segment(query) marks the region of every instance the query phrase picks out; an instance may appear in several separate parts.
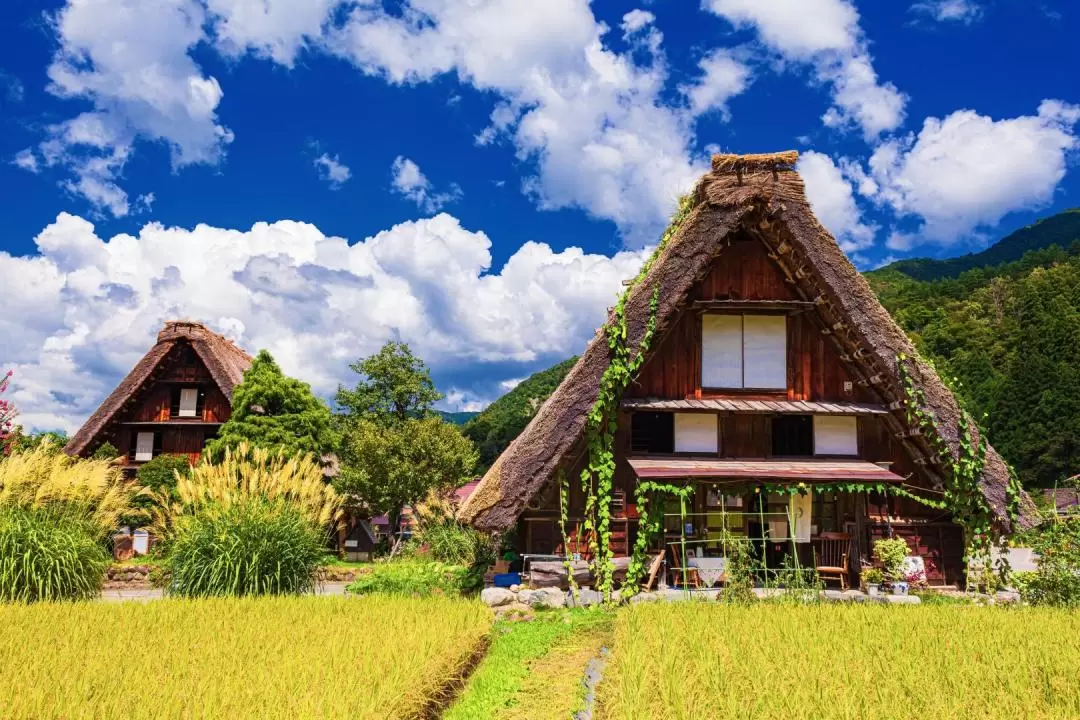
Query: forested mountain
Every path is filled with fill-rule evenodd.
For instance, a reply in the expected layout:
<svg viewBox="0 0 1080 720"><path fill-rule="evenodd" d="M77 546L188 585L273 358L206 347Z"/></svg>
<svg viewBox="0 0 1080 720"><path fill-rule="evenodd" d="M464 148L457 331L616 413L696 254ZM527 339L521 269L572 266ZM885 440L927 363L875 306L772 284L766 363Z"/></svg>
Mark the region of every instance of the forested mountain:
<svg viewBox="0 0 1080 720"><path fill-rule="evenodd" d="M1080 237L1080 208L1075 208L1043 219L1010 234L983 251L944 260L917 258L901 260L887 266L884 270L896 270L916 279L929 280L957 277L964 272L972 269L1003 264L1020 260L1028 251L1044 249L1054 244L1067 249L1072 242Z"/></svg>
<svg viewBox="0 0 1080 720"><path fill-rule="evenodd" d="M957 276L926 281L907 276L899 264L866 274L885 306L947 380L951 381L1000 453L1015 467L1026 486L1048 486L1080 471L1080 224L1066 246L1030 251L1017 261L963 272ZM1061 225L1047 221L1027 228L1054 227L1056 239ZM1028 231L1025 241L1037 246L1042 240Z"/></svg>
<svg viewBox="0 0 1080 720"><path fill-rule="evenodd" d="M454 412L438 410L438 414L446 421L455 425L463 425L480 413L477 412L467 411L458 411Z"/></svg>
<svg viewBox="0 0 1080 720"><path fill-rule="evenodd" d="M578 358L573 357L550 368L531 375L464 425L463 432L475 442L479 450L481 470L486 470L511 441L523 430L541 405L561 382Z"/></svg>

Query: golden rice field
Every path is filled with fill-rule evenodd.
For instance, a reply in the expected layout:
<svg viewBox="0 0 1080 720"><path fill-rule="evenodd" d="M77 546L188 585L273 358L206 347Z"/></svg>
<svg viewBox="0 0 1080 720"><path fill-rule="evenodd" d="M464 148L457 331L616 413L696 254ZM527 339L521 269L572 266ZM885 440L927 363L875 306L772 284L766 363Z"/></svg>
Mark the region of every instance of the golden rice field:
<svg viewBox="0 0 1080 720"><path fill-rule="evenodd" d="M756 606L744 608L699 603L633 605L618 614L612 656L600 688L601 718L613 720L741 718L797 720L898 719L1080 718L1080 614L1066 611L945 606Z"/></svg>
<svg viewBox="0 0 1080 720"><path fill-rule="evenodd" d="M491 627L491 613L480 603L443 599L293 597L265 599L164 600L148 603L91 603L0 606L0 716L6 718L383 718L395 720L413 717L425 710L484 644Z"/></svg>

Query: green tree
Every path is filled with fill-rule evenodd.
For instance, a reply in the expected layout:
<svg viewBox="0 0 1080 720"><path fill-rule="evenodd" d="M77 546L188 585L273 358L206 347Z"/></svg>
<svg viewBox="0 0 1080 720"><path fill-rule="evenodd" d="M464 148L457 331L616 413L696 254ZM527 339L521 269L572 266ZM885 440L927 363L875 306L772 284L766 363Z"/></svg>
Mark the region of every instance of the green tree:
<svg viewBox="0 0 1080 720"><path fill-rule="evenodd" d="M313 394L309 385L285 375L269 353L262 349L245 373L243 381L233 389L231 418L219 429L219 436L207 445L206 452L211 459L220 459L226 449L247 442L252 446L274 450L282 449L288 455L310 452L317 461L323 454L334 451L336 441L329 408Z"/></svg>
<svg viewBox="0 0 1080 720"><path fill-rule="evenodd" d="M334 482L336 489L370 514L387 514L392 527L396 527L403 507L417 504L432 490L449 490L469 480L477 460L476 448L456 427L436 417L411 418L391 423L382 423L369 418L358 418L348 424L341 446L341 470Z"/></svg>
<svg viewBox="0 0 1080 720"><path fill-rule="evenodd" d="M386 513L395 529L403 507L420 501L433 489L449 489L461 484L471 476L478 458L473 443L456 428L432 411L433 404L441 399L422 360L414 356L406 343L389 342L377 353L350 366L363 377L353 390L339 388L337 403L342 412L338 419L343 435L340 451L341 469L334 486L356 507L372 514Z"/></svg>
<svg viewBox="0 0 1080 720"><path fill-rule="evenodd" d="M10 450L22 453L31 452L48 442L51 455L61 453L69 439L64 432L49 431L27 434L23 432L21 427L16 427L10 439Z"/></svg>
<svg viewBox="0 0 1080 720"><path fill-rule="evenodd" d="M443 397L435 388L427 368L421 359L415 357L406 343L390 341L383 346L378 353L350 365L351 369L363 377L351 391L340 385L336 398L337 406L350 418L369 418L379 422L402 421L408 418L424 417L430 414L432 406Z"/></svg>

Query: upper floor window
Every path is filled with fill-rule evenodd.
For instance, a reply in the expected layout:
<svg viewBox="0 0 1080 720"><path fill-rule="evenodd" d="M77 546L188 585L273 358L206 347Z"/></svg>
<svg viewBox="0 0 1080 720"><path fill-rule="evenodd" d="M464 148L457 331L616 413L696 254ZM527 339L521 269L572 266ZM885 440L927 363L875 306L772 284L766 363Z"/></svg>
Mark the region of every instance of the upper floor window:
<svg viewBox="0 0 1080 720"><path fill-rule="evenodd" d="M200 416L203 404L204 394L197 388L185 388L175 388L172 395L170 416L176 418L195 418Z"/></svg>
<svg viewBox="0 0 1080 720"><path fill-rule="evenodd" d="M786 315L764 315L704 314L702 318L701 384L703 388L783 390L787 388L787 340Z"/></svg>

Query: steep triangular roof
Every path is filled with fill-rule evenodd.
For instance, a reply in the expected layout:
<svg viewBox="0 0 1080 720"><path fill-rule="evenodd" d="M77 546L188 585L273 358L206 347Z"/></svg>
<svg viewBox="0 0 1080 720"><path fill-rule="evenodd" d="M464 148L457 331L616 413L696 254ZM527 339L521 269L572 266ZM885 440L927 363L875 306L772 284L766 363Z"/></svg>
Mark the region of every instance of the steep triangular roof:
<svg viewBox="0 0 1080 720"><path fill-rule="evenodd" d="M795 169L796 151L769 155L718 155L713 157L713 169L698 182L689 202L692 208L659 251L644 276L630 289L625 306L628 347L637 347L646 329L651 295L658 288L657 339L670 327L733 233L740 230L760 239L803 300L813 301L851 375L874 389L884 403L899 407L905 395L897 357L908 356L910 373L938 424L938 433L955 457L961 457L960 409L955 398L930 366L917 357L914 347L831 236L816 219L806 199L803 183ZM499 532L508 529L578 443L609 361L609 348L602 328L560 385L517 439L500 455L462 509L461 517L482 529ZM981 485L1001 530L1008 529L1007 492L1009 469L996 450L987 448ZM913 459L933 483L940 484L943 467L936 466L937 454L922 437L903 440ZM890 421L903 431L901 413L892 413Z"/></svg>
<svg viewBox="0 0 1080 720"><path fill-rule="evenodd" d="M242 381L244 373L251 363L252 358L228 339L212 331L200 323L185 321L168 321L158 335L156 343L90 417L64 448L69 455L79 455L88 449L100 433L152 375L154 371L177 343L186 342L190 344L206 367L217 386L226 397L231 399L233 388Z"/></svg>

